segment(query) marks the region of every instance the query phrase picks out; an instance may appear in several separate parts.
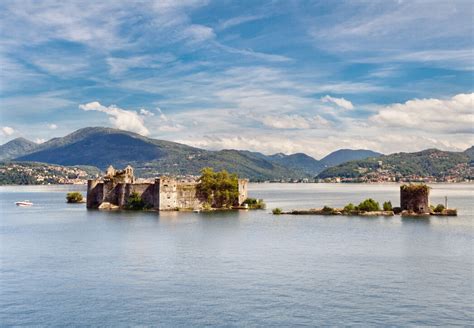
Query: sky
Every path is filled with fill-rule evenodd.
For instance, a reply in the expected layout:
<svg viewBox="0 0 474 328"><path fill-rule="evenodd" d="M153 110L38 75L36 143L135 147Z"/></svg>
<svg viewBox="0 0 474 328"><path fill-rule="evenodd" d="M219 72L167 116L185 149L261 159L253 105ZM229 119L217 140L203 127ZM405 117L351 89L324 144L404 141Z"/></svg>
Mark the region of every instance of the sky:
<svg viewBox="0 0 474 328"><path fill-rule="evenodd" d="M154 1L44 1L5 0L0 3L0 144L21 136L39 143L90 126L106 126L132 131L148 137L169 140L208 149L245 149L269 154L304 152L318 159L339 148L366 149L387 153L435 148L449 150L463 150L474 144L474 3L470 1L215 1L208 0Z"/></svg>

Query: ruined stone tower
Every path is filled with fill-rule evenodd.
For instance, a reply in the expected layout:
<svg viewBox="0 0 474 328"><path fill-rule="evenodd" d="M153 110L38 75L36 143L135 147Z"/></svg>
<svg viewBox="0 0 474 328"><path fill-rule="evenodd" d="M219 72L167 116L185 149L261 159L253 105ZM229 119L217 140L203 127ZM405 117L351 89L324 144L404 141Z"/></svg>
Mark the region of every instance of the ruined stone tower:
<svg viewBox="0 0 474 328"><path fill-rule="evenodd" d="M430 212L429 203L429 192L430 188L423 184L418 185L412 184L400 186L400 206L402 211L408 211L413 212L419 214L428 213Z"/></svg>

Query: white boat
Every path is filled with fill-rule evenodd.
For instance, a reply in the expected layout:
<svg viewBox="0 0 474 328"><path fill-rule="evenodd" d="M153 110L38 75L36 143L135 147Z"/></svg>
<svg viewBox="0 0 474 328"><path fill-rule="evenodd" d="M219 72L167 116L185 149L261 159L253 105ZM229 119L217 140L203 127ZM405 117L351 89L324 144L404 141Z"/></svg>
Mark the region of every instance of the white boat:
<svg viewBox="0 0 474 328"><path fill-rule="evenodd" d="M25 201L19 201L14 203L18 206L23 206L21 207L31 206L34 204L28 200L23 200Z"/></svg>

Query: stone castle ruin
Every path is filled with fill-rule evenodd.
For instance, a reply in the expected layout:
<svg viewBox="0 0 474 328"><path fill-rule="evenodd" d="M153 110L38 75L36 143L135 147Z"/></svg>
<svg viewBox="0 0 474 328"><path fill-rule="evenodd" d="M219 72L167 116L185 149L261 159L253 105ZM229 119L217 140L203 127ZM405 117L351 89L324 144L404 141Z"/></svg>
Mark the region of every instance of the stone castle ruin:
<svg viewBox="0 0 474 328"><path fill-rule="evenodd" d="M159 177L150 182L137 182L134 176L134 172L132 167L128 166L123 170L116 170L110 165L104 177L92 180L88 180L87 193L87 208L102 208L106 205L110 208L123 208L132 194L137 193L149 208L160 211L167 210L192 209L201 209L205 203L197 196L196 188L199 180L193 177L189 178ZM240 206L248 197L248 179L238 179L238 186L239 194L238 201Z"/></svg>
<svg viewBox="0 0 474 328"><path fill-rule="evenodd" d="M413 185L409 184L400 186L400 206L402 211L412 212L417 214L421 214L430 213L429 200L429 194L430 188L425 185Z"/></svg>

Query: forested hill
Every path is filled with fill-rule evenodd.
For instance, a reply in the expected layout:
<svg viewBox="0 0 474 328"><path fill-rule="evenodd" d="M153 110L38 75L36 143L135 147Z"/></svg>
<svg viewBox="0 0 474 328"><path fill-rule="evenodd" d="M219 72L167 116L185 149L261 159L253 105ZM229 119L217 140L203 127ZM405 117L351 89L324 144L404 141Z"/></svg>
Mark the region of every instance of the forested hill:
<svg viewBox="0 0 474 328"><path fill-rule="evenodd" d="M435 177L443 177L454 176L467 178L472 177L473 169L470 163L471 159L466 152L454 152L442 151L435 149L430 149L412 153L398 153L360 160L352 161L333 167L326 169L317 176L322 179L339 177L342 178L361 178L369 176L378 177L383 180L383 177L402 177L413 176L426 177L430 176Z"/></svg>

